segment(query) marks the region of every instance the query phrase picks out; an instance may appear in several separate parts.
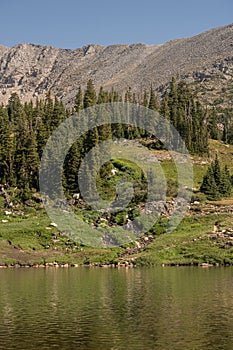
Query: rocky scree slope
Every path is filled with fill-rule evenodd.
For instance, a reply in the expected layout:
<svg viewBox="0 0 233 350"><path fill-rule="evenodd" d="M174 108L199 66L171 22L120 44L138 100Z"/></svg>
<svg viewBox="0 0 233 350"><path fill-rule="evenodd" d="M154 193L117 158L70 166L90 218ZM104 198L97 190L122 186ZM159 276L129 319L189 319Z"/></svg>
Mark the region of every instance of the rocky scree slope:
<svg viewBox="0 0 233 350"><path fill-rule="evenodd" d="M91 78L98 89L101 85L107 89L114 88L120 92L125 91L130 85L136 94L141 94L145 88L149 90L151 83L159 92L163 93L164 89L173 76L179 79L184 79L188 82L198 86L200 96L214 104L217 99L232 103L233 87L233 24L202 33L191 38L179 39L171 41L161 45L149 45L143 44L100 46L102 45L90 45L74 50L56 48L31 44L19 44L10 49L0 45L0 102L6 103L13 92L17 92L22 100L26 101L38 97L44 97L47 91L51 90L53 94L62 99L64 103L68 105L73 102L79 86L85 87L87 81Z"/></svg>

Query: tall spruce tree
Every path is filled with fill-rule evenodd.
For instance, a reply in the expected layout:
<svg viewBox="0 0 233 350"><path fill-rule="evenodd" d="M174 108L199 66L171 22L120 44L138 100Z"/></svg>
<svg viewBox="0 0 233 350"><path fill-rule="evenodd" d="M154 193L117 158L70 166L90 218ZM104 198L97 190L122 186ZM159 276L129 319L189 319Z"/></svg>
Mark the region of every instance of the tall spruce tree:
<svg viewBox="0 0 233 350"><path fill-rule="evenodd" d="M95 88L92 80L91 79L87 82L87 86L84 94L83 105L84 108L87 108L95 105L97 101L97 98Z"/></svg>
<svg viewBox="0 0 233 350"><path fill-rule="evenodd" d="M146 90L144 90L143 98L142 105L147 108L148 108L149 103L148 102L148 95Z"/></svg>
<svg viewBox="0 0 233 350"><path fill-rule="evenodd" d="M221 178L222 172L221 172L219 160L217 154L214 161L214 162L212 166L213 166L213 170L215 182L217 186L218 187L219 187L221 182Z"/></svg>
<svg viewBox="0 0 233 350"><path fill-rule="evenodd" d="M155 94L155 92L151 84L150 93L150 97L149 101L148 108L152 110L157 111L159 110L159 103L157 98Z"/></svg>
<svg viewBox="0 0 233 350"><path fill-rule="evenodd" d="M81 110L83 109L83 96L81 86L79 86L78 93L76 94L74 108L76 113L77 113Z"/></svg>
<svg viewBox="0 0 233 350"><path fill-rule="evenodd" d="M227 166L225 166L221 173L221 178L219 186L219 190L221 194L225 197L227 197L231 195L232 189L231 176L229 170Z"/></svg>

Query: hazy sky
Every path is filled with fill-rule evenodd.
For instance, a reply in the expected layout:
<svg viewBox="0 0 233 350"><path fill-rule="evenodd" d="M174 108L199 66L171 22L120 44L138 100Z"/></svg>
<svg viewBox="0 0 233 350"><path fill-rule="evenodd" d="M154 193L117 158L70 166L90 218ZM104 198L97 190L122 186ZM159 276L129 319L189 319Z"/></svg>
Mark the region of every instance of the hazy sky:
<svg viewBox="0 0 233 350"><path fill-rule="evenodd" d="M0 43L11 47L18 43L33 43L73 49L91 43L106 45L117 43L131 43L142 42L150 44L162 43L176 38L192 36L206 30L233 22L233 0L140 0L101 0L97 1L91 0L35 0L0 0Z"/></svg>

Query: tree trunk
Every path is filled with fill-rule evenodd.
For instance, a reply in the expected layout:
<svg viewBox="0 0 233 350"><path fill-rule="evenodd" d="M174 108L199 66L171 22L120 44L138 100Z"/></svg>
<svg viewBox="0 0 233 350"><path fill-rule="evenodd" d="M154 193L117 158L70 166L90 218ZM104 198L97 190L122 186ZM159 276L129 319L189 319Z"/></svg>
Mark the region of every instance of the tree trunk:
<svg viewBox="0 0 233 350"><path fill-rule="evenodd" d="M4 188L4 185L0 184L0 192L1 190L0 194L3 196L4 200L4 204L6 208L11 208L13 205L12 200L11 202L10 196L9 196Z"/></svg>

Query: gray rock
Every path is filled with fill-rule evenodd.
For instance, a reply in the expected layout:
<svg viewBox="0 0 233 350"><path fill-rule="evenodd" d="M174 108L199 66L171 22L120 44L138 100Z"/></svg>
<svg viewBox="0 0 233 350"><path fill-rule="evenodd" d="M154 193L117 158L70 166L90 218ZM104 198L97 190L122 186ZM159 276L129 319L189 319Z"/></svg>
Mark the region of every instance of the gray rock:
<svg viewBox="0 0 233 350"><path fill-rule="evenodd" d="M10 49L0 45L0 101L6 103L12 93L17 92L23 101L44 97L49 90L55 95L63 100L66 105L73 103L79 85L85 87L88 79L92 79L97 87L101 85L109 90L113 87L123 93L130 85L136 93L141 93L144 88L149 88L152 83L161 93L173 76L182 78L189 82L197 82L205 86L206 93L216 99L224 95L224 91L220 96L221 89L231 83L233 75L232 40L233 24L227 26L214 29L190 38L174 40L161 45L149 45L143 44L100 46L102 45L90 45L74 50L60 49L49 46L43 46L31 44L19 44ZM205 95L203 98L209 97Z"/></svg>

